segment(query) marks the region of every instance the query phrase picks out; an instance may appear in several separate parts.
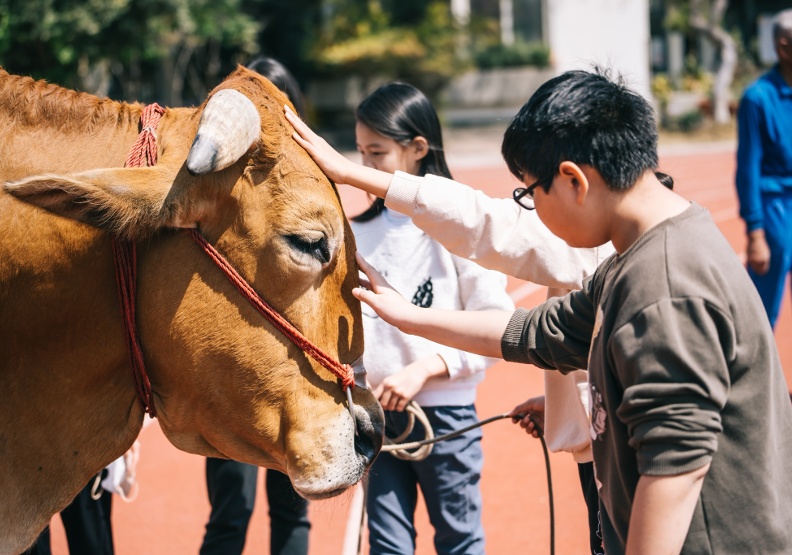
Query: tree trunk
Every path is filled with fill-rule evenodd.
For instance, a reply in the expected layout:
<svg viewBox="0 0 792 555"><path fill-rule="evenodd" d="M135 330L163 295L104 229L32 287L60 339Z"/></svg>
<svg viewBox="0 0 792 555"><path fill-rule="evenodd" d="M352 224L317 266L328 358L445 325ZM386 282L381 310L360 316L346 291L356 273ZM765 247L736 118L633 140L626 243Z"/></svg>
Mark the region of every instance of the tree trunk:
<svg viewBox="0 0 792 555"><path fill-rule="evenodd" d="M110 61L106 60L99 60L92 64L87 55L84 55L79 58L78 65L78 75L80 79L81 89L86 92L93 94L101 98L107 98L110 89L111 81Z"/></svg>
<svg viewBox="0 0 792 555"><path fill-rule="evenodd" d="M184 106L184 88L188 74L188 64L194 51L194 47L188 43L189 39L187 39L180 45L179 54L175 58L175 62L172 66L173 71L171 76L170 103L171 106Z"/></svg>
<svg viewBox="0 0 792 555"><path fill-rule="evenodd" d="M690 6L691 10L690 21L690 26L698 32L707 36L718 46L720 54L720 62L713 86L713 92L714 118L717 123L729 123L731 116L729 107L731 99L731 87L737 63L737 48L734 40L731 36L723 27L723 18L728 5L728 0L711 0L709 18L704 15L705 8L703 0L691 0Z"/></svg>

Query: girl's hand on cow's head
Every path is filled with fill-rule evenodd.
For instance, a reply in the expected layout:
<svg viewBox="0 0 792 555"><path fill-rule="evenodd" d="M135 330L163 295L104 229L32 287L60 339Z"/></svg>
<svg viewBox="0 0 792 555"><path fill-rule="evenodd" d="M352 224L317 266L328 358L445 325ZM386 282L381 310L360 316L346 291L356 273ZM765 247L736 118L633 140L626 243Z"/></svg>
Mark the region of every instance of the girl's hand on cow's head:
<svg viewBox="0 0 792 555"><path fill-rule="evenodd" d="M344 184L348 183L347 177L348 169L353 163L335 150L321 137L312 131L306 123L285 104L284 109L286 118L295 130L293 137L309 154L328 177L337 184Z"/></svg>
<svg viewBox="0 0 792 555"><path fill-rule="evenodd" d="M354 289L353 294L356 298L370 306L377 314L381 318L390 324L404 331L405 326L415 319L417 310L422 310L408 301L389 284L385 278L358 253L356 253L356 259L359 267L365 273L367 280L361 280L361 286Z"/></svg>

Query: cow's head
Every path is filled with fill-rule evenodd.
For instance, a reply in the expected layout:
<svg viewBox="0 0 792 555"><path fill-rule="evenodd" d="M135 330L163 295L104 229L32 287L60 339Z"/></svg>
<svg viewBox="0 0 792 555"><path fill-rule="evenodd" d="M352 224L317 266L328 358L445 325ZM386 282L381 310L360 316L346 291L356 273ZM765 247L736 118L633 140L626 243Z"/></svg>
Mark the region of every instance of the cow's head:
<svg viewBox="0 0 792 555"><path fill-rule="evenodd" d="M42 175L6 185L6 190L27 202L139 243L138 326L161 426L175 446L201 455L226 457L286 471L299 492L310 499L330 496L357 482L379 450L382 440L382 410L370 391L354 388L357 429L337 378L297 348L259 315L180 228L198 228L264 298L313 342L343 363L351 363L363 354L360 308L350 291L358 282L354 241L334 187L294 140L281 111L286 97L258 74L239 68L215 90L199 110L167 110L157 130L160 158L156 167L99 169L72 175Z"/></svg>

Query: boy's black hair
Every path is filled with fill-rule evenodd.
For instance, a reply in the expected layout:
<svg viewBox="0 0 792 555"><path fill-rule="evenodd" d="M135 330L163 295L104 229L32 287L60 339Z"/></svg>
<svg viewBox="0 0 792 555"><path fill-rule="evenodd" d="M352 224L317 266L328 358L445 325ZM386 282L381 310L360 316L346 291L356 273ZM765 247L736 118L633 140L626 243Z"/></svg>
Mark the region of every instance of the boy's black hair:
<svg viewBox="0 0 792 555"><path fill-rule="evenodd" d="M442 130L438 116L430 100L419 90L411 85L401 82L391 82L380 87L364 99L358 106L355 113L356 120L380 135L389 138L402 145L407 145L419 135L427 140L429 152L421 161L418 175L432 174L452 178L446 162L443 147ZM384 200L378 198L368 209L361 214L352 218L353 221L362 222L371 220L384 210Z"/></svg>
<svg viewBox="0 0 792 555"><path fill-rule="evenodd" d="M505 132L502 147L502 154L511 172L520 180L525 173L540 181L543 188L547 191L563 160L588 165L598 171L608 186L614 190L626 190L633 186L647 170L655 170L658 164L657 144L658 136L653 109L649 102L625 86L621 80L612 80L607 72L597 68L595 72L569 71L544 83L532 96L513 119ZM671 189L673 182L669 176L657 174L662 183Z"/></svg>

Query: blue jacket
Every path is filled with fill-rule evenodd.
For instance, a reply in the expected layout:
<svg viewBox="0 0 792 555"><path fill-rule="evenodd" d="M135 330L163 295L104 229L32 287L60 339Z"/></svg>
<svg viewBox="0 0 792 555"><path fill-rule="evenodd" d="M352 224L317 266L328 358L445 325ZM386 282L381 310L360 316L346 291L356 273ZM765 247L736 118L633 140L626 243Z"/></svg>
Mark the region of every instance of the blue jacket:
<svg viewBox="0 0 792 555"><path fill-rule="evenodd" d="M747 88L740 103L738 113L738 141L736 183L740 204L740 215L746 223L747 231L764 228L761 193L792 193L792 89L776 66Z"/></svg>

